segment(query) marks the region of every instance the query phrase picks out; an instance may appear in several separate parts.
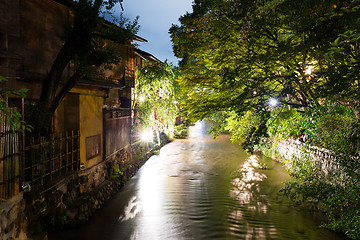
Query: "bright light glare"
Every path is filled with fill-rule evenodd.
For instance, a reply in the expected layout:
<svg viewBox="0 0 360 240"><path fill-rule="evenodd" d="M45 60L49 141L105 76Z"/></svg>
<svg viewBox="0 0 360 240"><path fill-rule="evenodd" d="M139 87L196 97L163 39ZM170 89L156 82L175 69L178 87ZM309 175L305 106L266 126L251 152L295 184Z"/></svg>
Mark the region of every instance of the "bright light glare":
<svg viewBox="0 0 360 240"><path fill-rule="evenodd" d="M306 66L305 73L307 75L311 75L313 70L313 67L312 66L308 66L307 68Z"/></svg>
<svg viewBox="0 0 360 240"><path fill-rule="evenodd" d="M141 140L145 142L152 142L152 140L153 134L151 130L146 130L142 132L141 135Z"/></svg>
<svg viewBox="0 0 360 240"><path fill-rule="evenodd" d="M195 123L194 127L198 129L201 129L203 126L203 122L201 121L199 121Z"/></svg>
<svg viewBox="0 0 360 240"><path fill-rule="evenodd" d="M139 97L139 101L141 102L145 101L145 96L141 95Z"/></svg>
<svg viewBox="0 0 360 240"><path fill-rule="evenodd" d="M135 195L129 202L127 206L124 209L124 213L120 216L118 220L121 222L127 221L136 217L137 214L141 212L142 209L140 201L137 201L137 197Z"/></svg>
<svg viewBox="0 0 360 240"><path fill-rule="evenodd" d="M277 100L273 98L272 99L271 98L269 102L270 104L270 105L274 107L278 104L278 100Z"/></svg>

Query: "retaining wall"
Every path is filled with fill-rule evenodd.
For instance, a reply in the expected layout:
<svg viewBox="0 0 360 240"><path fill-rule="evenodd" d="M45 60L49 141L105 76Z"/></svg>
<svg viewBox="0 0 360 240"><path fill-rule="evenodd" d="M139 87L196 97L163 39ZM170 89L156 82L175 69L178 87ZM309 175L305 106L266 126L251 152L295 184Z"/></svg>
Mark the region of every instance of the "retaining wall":
<svg viewBox="0 0 360 240"><path fill-rule="evenodd" d="M288 160L292 160L294 158L300 159L304 159L304 157L310 158L316 162L321 170L327 174L336 172L340 171L340 167L335 163L335 159L331 152L325 149L320 148L312 146L309 146L304 143L297 140L292 140L288 141L280 141L277 146L277 149L281 157L282 157Z"/></svg>
<svg viewBox="0 0 360 240"><path fill-rule="evenodd" d="M143 164L158 148L150 150L139 145L126 147L113 156L102 162L90 168L65 177L49 188L42 191L31 191L27 193L22 192L4 203L0 204L0 240L17 239L47 239L47 232L59 230L65 227L75 227L87 221L97 209L99 209L107 200L117 192L130 177L132 177Z"/></svg>

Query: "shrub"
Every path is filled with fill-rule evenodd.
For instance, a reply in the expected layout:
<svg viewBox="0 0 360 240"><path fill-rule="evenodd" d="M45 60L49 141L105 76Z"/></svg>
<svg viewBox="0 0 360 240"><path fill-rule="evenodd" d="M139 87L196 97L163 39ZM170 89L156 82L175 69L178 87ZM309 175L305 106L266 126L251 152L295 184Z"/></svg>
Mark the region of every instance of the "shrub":
<svg viewBox="0 0 360 240"><path fill-rule="evenodd" d="M314 145L322 147L333 151L346 153L349 154L354 154L358 147L356 143L352 144L349 140L352 133L352 127L356 122L355 118L349 116L337 114L325 114L318 117L316 122L314 130L314 135L312 143Z"/></svg>
<svg viewBox="0 0 360 240"><path fill-rule="evenodd" d="M270 118L267 123L268 127L268 131L271 138L276 141L279 140L285 140L290 137L297 138L303 137L304 133L306 129L304 125L305 118L303 113L302 113L297 110L289 110L282 108L277 108L271 112Z"/></svg>

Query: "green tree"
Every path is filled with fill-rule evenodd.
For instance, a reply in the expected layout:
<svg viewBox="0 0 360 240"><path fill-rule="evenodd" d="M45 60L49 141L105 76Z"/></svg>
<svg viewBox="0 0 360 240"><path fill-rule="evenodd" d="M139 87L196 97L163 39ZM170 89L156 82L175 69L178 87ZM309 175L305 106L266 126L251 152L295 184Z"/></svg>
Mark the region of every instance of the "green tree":
<svg viewBox="0 0 360 240"><path fill-rule="evenodd" d="M180 18L181 26L173 26L170 30L175 54L182 59L180 65L184 74L183 83L190 91L189 99L184 106L191 116L196 119L201 119L212 114L213 111L234 111L240 115L250 110L264 117L264 121L270 116L269 99L274 98L291 108L312 107L322 104L324 98L331 98L343 104L345 102L354 109L359 105L358 95L359 89L358 61L359 45L358 31L359 23L359 1L323 1L319 0L293 1L282 1L278 0L258 1L235 0L225 1L204 0L194 2L193 13L189 13Z"/></svg>
<svg viewBox="0 0 360 240"><path fill-rule="evenodd" d="M153 129L157 134L159 140L159 133L164 132L172 138L174 130L175 122L178 112L176 92L176 81L173 67L167 63L157 63L155 64L148 65L138 70L137 74L137 78L135 86L135 102L134 100L136 116L135 121L139 119L142 129Z"/></svg>
<svg viewBox="0 0 360 240"><path fill-rule="evenodd" d="M11 90L0 89L0 121L5 121L9 127L9 129L14 132L13 133L17 130L23 131L27 130L28 131L32 130L32 127L24 122L22 119L22 115L15 109L8 106L7 100L8 96L16 96L24 98L27 91L27 89L21 89L17 91ZM7 80L5 77L0 76L0 83Z"/></svg>

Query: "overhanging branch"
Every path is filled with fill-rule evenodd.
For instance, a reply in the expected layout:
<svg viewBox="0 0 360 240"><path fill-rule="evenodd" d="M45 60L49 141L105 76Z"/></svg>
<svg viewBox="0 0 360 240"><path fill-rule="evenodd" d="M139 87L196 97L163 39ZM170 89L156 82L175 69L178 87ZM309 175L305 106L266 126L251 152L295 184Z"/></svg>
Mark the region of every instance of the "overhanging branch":
<svg viewBox="0 0 360 240"><path fill-rule="evenodd" d="M76 84L81 78L83 76L84 70L82 69L78 70L72 75L72 76L65 84L62 88L58 93L52 102L50 106L50 112L54 112L61 102L66 95Z"/></svg>

